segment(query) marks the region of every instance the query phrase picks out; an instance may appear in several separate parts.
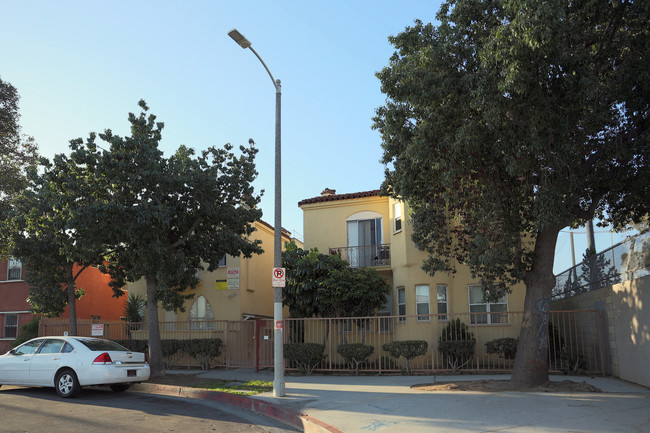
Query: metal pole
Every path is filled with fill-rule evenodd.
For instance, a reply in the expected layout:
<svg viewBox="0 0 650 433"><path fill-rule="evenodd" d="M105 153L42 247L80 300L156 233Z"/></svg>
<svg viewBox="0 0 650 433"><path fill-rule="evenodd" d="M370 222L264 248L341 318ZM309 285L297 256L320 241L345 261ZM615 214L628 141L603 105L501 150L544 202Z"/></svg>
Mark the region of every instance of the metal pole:
<svg viewBox="0 0 650 433"><path fill-rule="evenodd" d="M281 213L281 80L275 80L269 69L259 55L252 47L250 42L240 33L236 29L232 29L228 34L231 38L243 48L251 50L262 64L270 77L276 90L275 137L275 200L274 245L274 267L282 267L282 236ZM273 393L274 397L283 397L285 392L283 345L284 336L283 327L282 300L282 287L273 287L274 295L274 372Z"/></svg>
<svg viewBox="0 0 650 433"><path fill-rule="evenodd" d="M275 200L274 245L274 267L282 267L282 235L281 212L281 83L279 79L275 81L276 95L275 143ZM276 397L281 397L285 395L284 363L283 352L284 335L283 328L282 301L282 287L274 287L274 372L273 395Z"/></svg>

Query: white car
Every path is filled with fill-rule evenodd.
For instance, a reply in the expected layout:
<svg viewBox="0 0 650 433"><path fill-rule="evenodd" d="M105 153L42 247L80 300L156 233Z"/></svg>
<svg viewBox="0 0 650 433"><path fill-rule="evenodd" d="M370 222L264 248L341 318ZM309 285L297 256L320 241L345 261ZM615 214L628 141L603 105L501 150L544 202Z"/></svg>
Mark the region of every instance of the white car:
<svg viewBox="0 0 650 433"><path fill-rule="evenodd" d="M0 385L35 386L54 387L60 396L66 398L76 396L80 391L82 386L97 385L108 385L114 392L126 391L131 384L147 381L151 372L144 353L130 351L124 347L110 340L75 336L52 336L32 339L0 356Z"/></svg>

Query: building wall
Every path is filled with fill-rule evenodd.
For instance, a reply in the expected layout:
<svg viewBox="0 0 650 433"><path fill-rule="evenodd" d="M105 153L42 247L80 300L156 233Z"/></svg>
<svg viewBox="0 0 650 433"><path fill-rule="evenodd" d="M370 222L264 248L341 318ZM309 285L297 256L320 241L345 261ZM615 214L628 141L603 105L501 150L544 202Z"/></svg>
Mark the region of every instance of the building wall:
<svg viewBox="0 0 650 433"><path fill-rule="evenodd" d="M192 305L201 295L205 298L212 308L216 320L241 320L252 317L273 318L273 294L272 279L274 240L274 231L273 227L261 221L255 223L256 231L250 236L254 240L260 240L264 253L247 258L226 256L226 266L217 268L213 271L200 271L199 276L200 282L194 292L194 299L186 301L183 312L179 310L175 314L159 309L159 321L166 321L173 320L183 322L188 321ZM146 297L146 287L144 279L133 283L128 283L126 289L131 293L138 293ZM238 284L234 281L228 281L228 270L239 270ZM287 231L283 233L283 243L291 240Z"/></svg>
<svg viewBox="0 0 650 433"><path fill-rule="evenodd" d="M551 305L551 310L598 310L605 311L608 349L611 361L611 375L650 387L650 371L647 367L650 363L650 310L643 305L650 305L650 275L639 279L628 281L596 290L558 301L554 301Z"/></svg>
<svg viewBox="0 0 650 433"><path fill-rule="evenodd" d="M109 284L111 280L110 276L102 273L96 268L88 267L79 276L76 281L77 286L82 288L86 294L80 299L76 301L76 317L79 319L86 319L119 320L123 313L127 296L122 296L118 298L113 296L113 291ZM69 309L67 306L61 318L69 318ZM80 267L76 264L73 272L78 272Z"/></svg>
<svg viewBox="0 0 650 433"><path fill-rule="evenodd" d="M20 335L20 327L33 319L34 315L29 311L30 307L26 300L28 293L28 285L22 280L8 280L8 275L7 262L0 262L0 353L5 353L11 348L14 338L5 335L5 316L9 314L14 315L18 315L18 327L16 331L16 335ZM22 273L24 276L24 268Z"/></svg>
<svg viewBox="0 0 650 433"><path fill-rule="evenodd" d="M380 213L383 217L384 242L390 243L391 263L389 272L382 271L393 285L391 314L398 315L397 298L397 287L404 287L406 296L406 315L416 315L416 285L429 285L429 310L431 314L437 314L436 290L438 285L447 285L448 301L447 307L449 313L469 313L469 285L480 283L477 279L473 278L466 266L457 266L457 272L453 275L438 273L432 277L420 269L427 254L418 249L412 240L412 227L408 221L408 207L402 202L402 230L394 231L394 204L399 202L391 198L375 195L336 200L331 198L313 203L311 199L300 205L303 211L305 249L317 248L322 252L327 252L331 248L347 246L346 219L357 212L372 211ZM514 287L512 293L508 295L508 311L522 311L525 294L525 286L521 283Z"/></svg>

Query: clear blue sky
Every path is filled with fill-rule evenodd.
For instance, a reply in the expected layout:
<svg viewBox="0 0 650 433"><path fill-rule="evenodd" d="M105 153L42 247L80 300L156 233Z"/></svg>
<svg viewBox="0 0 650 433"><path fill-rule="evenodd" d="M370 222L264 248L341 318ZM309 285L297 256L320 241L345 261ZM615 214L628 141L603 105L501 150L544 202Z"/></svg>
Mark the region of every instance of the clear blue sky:
<svg viewBox="0 0 650 433"><path fill-rule="evenodd" d="M392 0L358 1L234 1L98 0L94 1L0 0L3 19L0 36L4 43L0 63L0 78L13 84L19 90L22 132L35 137L42 154L50 158L56 153L68 153L68 140L109 128L120 135L129 135L127 113L138 112L137 101L145 98L152 113L165 123L162 147L168 156L182 143L197 150L225 144L246 145L251 137L259 146L257 190L266 190L261 205L265 220L273 225L274 145L275 90L265 70L251 51L240 48L226 33L234 27L244 34L282 85L282 221L285 228L302 236L302 213L296 205L300 200L316 196L326 187L345 193L377 189L383 178L379 132L371 130L373 111L386 101L374 74L387 64L393 51L386 37L399 33L416 18L432 23L441 1ZM565 254L555 265L559 272L571 265ZM606 242L596 242L599 250L610 245L608 233ZM560 237L558 246L571 249ZM575 249L579 259L584 249Z"/></svg>

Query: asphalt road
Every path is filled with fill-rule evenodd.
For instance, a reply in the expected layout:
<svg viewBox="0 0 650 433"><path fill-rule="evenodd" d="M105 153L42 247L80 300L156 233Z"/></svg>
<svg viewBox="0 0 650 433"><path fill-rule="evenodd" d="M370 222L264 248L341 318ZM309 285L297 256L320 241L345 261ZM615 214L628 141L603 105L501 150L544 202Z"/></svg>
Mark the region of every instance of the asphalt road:
<svg viewBox="0 0 650 433"><path fill-rule="evenodd" d="M22 388L3 385L0 389L0 432L72 433L127 432L183 432L282 433L294 431L275 421L252 413L216 403L132 392L115 393L106 388L84 388L78 397L71 399L61 399L52 388Z"/></svg>

